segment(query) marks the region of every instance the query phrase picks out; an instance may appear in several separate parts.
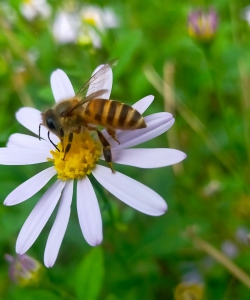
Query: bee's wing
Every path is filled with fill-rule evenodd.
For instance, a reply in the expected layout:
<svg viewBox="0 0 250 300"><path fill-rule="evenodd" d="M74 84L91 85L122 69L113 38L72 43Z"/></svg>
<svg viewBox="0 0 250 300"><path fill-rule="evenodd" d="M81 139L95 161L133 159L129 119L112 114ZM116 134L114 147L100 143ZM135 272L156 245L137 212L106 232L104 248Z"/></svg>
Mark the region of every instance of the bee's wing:
<svg viewBox="0 0 250 300"><path fill-rule="evenodd" d="M111 93L112 83L112 72L111 68L117 64L117 60L115 59L106 64L100 66L94 71L92 76L91 77L79 91L79 92L75 95L81 99L75 106L68 111L64 112L63 116L66 116L78 107L89 101L99 98L105 99L109 99L110 93Z"/></svg>
<svg viewBox="0 0 250 300"><path fill-rule="evenodd" d="M69 110L64 112L62 115L64 117L68 116L68 115L78 107L84 104L85 103L95 99L100 98L98 99L102 98L102 95L108 92L107 91L107 90L102 89L102 90L97 91L89 95L78 102L74 107Z"/></svg>
<svg viewBox="0 0 250 300"><path fill-rule="evenodd" d="M102 90L104 94L99 94L98 97L100 97L104 99L109 99L111 91L113 77L111 68L117 64L117 60L115 59L106 64L102 65L101 65L94 71L92 76L76 95L83 99L88 96L94 94L98 91Z"/></svg>

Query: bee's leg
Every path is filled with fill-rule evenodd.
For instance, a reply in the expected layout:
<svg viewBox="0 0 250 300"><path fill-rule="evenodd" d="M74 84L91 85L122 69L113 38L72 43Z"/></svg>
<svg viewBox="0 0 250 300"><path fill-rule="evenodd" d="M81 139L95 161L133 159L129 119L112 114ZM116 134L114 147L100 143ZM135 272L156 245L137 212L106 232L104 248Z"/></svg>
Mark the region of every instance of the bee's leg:
<svg viewBox="0 0 250 300"><path fill-rule="evenodd" d="M73 138L73 133L71 130L68 137L68 143L65 149L64 156L62 160L65 160L65 157L66 155L69 151L71 147L71 145Z"/></svg>
<svg viewBox="0 0 250 300"><path fill-rule="evenodd" d="M116 139L115 130L108 128L106 128L107 131L110 136L120 145L120 142Z"/></svg>
<svg viewBox="0 0 250 300"><path fill-rule="evenodd" d="M105 160L108 164L113 174L115 171L112 164L112 157L111 148L109 143L102 133L97 129L95 129L97 133L101 143L102 143L103 147L103 153Z"/></svg>
<svg viewBox="0 0 250 300"><path fill-rule="evenodd" d="M88 130L95 131L97 132L99 139L103 147L103 153L105 160L109 166L113 174L115 171L112 164L112 158L111 147L109 143L102 133L102 132L97 129L96 127L92 127L86 124L85 126Z"/></svg>
<svg viewBox="0 0 250 300"><path fill-rule="evenodd" d="M62 152L64 152L64 142L63 144L64 136L64 131L61 127L60 129L60 133L59 131L60 135L60 139L62 147Z"/></svg>

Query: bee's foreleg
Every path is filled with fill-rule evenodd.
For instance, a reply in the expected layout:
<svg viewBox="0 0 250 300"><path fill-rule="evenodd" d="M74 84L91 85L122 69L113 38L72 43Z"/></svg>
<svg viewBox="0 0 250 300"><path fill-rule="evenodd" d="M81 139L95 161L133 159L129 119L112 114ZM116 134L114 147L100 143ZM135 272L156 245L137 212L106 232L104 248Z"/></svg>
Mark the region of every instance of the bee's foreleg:
<svg viewBox="0 0 250 300"><path fill-rule="evenodd" d="M115 130L108 128L106 128L107 131L110 136L120 145L120 143L116 138Z"/></svg>
<svg viewBox="0 0 250 300"><path fill-rule="evenodd" d="M109 143L102 133L99 130L95 129L97 133L101 143L102 143L103 147L103 153L105 160L108 164L113 174L114 172L115 174L115 170L113 168L112 161L112 157L111 148Z"/></svg>
<svg viewBox="0 0 250 300"><path fill-rule="evenodd" d="M64 156L62 160L65 160L65 157L66 155L69 151L71 147L71 145L73 138L73 133L72 130L69 134L68 138L68 142L64 152Z"/></svg>

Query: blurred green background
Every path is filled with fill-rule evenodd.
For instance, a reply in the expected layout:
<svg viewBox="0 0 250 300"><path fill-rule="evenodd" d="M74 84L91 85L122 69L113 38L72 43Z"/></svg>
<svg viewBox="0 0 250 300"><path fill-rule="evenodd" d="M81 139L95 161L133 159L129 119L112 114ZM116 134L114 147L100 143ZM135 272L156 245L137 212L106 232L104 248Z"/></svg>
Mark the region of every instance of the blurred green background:
<svg viewBox="0 0 250 300"><path fill-rule="evenodd" d="M28 284L24 287L11 282L8 273L8 263L3 259L6 252L15 256L15 242L22 225L46 188L24 203L13 207L0 206L0 300L17 299L86 299L127 300L146 299L210 299L217 300L250 299L250 245L248 240L250 211L249 179L250 175L250 29L244 9L250 2L233 0L201 1L160 0L94 1L9 1L0 1L0 145L4 148L10 134L17 132L28 133L15 119L15 112L22 106L32 106L41 110L52 105L54 101L49 82L51 72L57 68L64 69L77 91L97 66L114 58L119 58L119 64L113 69L114 79L111 97L131 104L149 94L155 95L155 100L145 114L167 110L173 113L176 120L174 126L165 134L145 144L145 147L167 147L179 149L187 153L187 159L176 166L142 171L133 167L115 166L118 170L149 186L165 199L169 207L167 213L160 217L150 217L134 210L108 194L109 206L103 202L101 195L97 193L102 212L104 231L104 240L101 246L93 248L84 241L78 222L75 201L73 201L70 222L56 262L53 268L44 270L37 284ZM214 37L205 43L189 36L187 22L189 13L196 8L207 9L212 6L217 12L219 21ZM0 166L0 194L2 201L17 186L43 169L43 165L27 166ZM54 218L54 214L28 253L42 264L46 240ZM96 13L103 17L101 24L95 19ZM59 28L67 25L67 27L61 36ZM77 33L72 23L78 22ZM84 11L91 11L86 17Z"/></svg>

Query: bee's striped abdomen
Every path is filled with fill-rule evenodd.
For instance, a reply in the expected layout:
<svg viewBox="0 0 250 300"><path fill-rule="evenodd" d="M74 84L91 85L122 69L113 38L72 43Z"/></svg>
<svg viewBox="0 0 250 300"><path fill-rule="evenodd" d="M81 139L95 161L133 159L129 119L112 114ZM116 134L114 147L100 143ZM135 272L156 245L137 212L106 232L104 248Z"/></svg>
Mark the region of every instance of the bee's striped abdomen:
<svg viewBox="0 0 250 300"><path fill-rule="evenodd" d="M137 129L146 127L145 121L139 112L128 105L117 101L112 100L94 99L96 100L89 101L85 107L84 112L85 118L87 123L92 123L101 125L108 128L119 129L125 130L126 129Z"/></svg>

